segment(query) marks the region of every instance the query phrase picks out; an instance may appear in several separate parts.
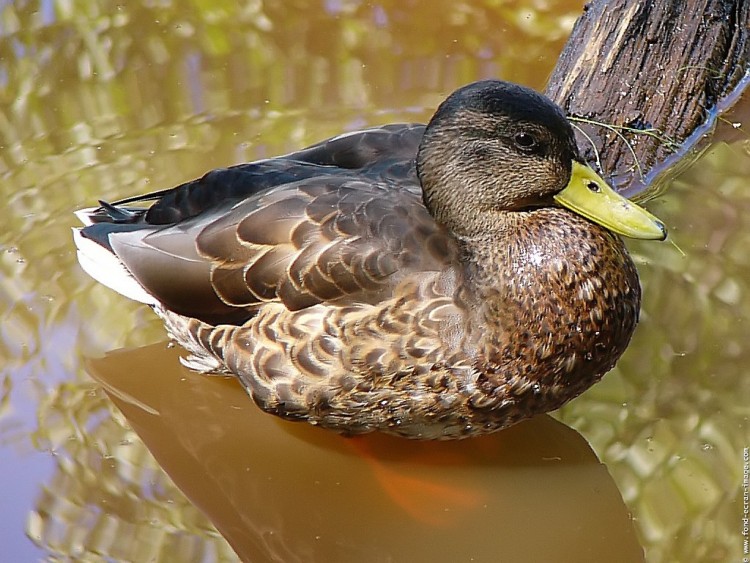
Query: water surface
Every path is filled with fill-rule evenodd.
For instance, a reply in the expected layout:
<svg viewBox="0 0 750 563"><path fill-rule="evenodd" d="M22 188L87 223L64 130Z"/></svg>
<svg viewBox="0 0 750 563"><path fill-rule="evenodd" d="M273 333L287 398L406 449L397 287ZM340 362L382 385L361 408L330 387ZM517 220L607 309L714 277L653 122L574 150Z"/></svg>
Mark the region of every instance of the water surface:
<svg viewBox="0 0 750 563"><path fill-rule="evenodd" d="M629 351L604 381L550 417L541 417L495 436L456 444L419 444L377 437L353 441L260 414L232 380L196 376L180 367L153 313L93 282L77 266L69 231L77 207L178 184L210 169L292 150L339 132L391 121L424 121L450 90L477 78L499 77L542 88L583 2L446 2L431 2L212 3L186 2L35 2L0 6L0 209L5 222L0 234L0 504L3 508L0 542L9 560L76 559L214 561L236 558L232 549L254 560L472 561L724 561L740 559L742 452L748 445L750 402L748 323L750 319L750 191L750 143L742 110L729 117L719 142L649 207L666 221L684 256L669 244L629 244L639 266L645 293L641 323Z"/></svg>

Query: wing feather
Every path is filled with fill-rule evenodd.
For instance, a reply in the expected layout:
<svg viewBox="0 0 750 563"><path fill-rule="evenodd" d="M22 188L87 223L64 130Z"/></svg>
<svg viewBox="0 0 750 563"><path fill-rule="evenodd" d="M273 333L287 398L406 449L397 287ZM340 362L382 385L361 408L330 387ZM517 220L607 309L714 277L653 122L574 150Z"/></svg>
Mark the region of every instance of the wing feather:
<svg viewBox="0 0 750 563"><path fill-rule="evenodd" d="M106 236L123 263L149 294L177 313L216 324L243 322L253 316L264 302L279 302L292 312L323 303L372 303L389 296L402 277L423 271L439 271L454 260L457 253L453 239L434 222L422 203L421 189L414 173L414 156L424 128L407 125L382 128L341 136L286 156L212 172L193 182L156 194L158 201L140 216L143 227L113 224Z"/></svg>

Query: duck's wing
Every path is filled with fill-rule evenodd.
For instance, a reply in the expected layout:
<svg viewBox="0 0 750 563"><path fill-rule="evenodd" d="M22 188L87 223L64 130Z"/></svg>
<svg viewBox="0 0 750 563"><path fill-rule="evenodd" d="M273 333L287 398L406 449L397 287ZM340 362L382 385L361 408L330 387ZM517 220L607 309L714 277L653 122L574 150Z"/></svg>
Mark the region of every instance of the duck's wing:
<svg viewBox="0 0 750 563"><path fill-rule="evenodd" d="M392 164L413 162L416 156L418 147L424 133L425 125L412 123L410 124L391 124L343 134L326 140L296 152L287 155L281 158L350 170L357 170L370 177L387 177L399 179L403 176L402 172L389 168Z"/></svg>
<svg viewBox="0 0 750 563"><path fill-rule="evenodd" d="M263 301L282 301L288 310L297 310L324 302L376 300L406 272L439 270L452 260L455 253L450 237L437 225L424 206L416 186L395 186L356 179L330 178L305 181L267 193L257 199L243 202L219 219L201 228L196 238L196 246L201 256L211 262L211 286L223 301L234 306L247 307Z"/></svg>
<svg viewBox="0 0 750 563"><path fill-rule="evenodd" d="M216 206L224 206L230 202L235 203L278 186L306 179L311 179L323 174L365 178L375 181L416 184L415 160L418 147L424 132L424 124L407 124L393 124L342 134L298 151L282 156L210 171L200 178L169 189L116 201L111 205L118 206L150 201L156 202L146 211L144 219L147 223L164 225L175 223L197 215Z"/></svg>
<svg viewBox="0 0 750 563"><path fill-rule="evenodd" d="M323 303L374 302L390 294L390 289L404 276L415 272L440 270L453 261L457 250L452 238L436 224L423 205L420 187L415 181L374 180L357 172L326 167L328 174L318 167L318 174L262 190L238 202L229 201L170 225L150 225L146 218L121 218L121 222L98 221L82 230L81 235L111 250L143 289L166 308L184 316L198 318L214 324L244 322L265 302L282 302L291 311Z"/></svg>

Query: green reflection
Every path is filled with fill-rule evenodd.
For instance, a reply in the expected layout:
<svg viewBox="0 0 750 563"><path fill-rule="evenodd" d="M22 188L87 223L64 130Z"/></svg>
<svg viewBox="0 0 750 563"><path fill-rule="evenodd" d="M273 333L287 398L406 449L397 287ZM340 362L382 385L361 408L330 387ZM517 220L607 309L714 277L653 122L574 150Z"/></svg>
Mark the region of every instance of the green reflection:
<svg viewBox="0 0 750 563"><path fill-rule="evenodd" d="M541 88L583 2L426 1L365 3L352 1L304 2L73 2L5 2L0 9L0 204L4 227L0 232L0 446L9 459L33 448L45 463L50 451L56 456L56 476L42 484L27 522L2 522L27 533L50 554L62 558L166 559L176 553L180 560L229 558L228 548L208 521L177 491L141 443L82 370L83 359L123 346L135 346L163 339L163 328L147 308L131 303L89 280L77 267L68 229L75 223L70 211L98 198L112 199L180 183L215 167L282 153L348 129L390 121L424 121L448 90L480 77L499 76ZM667 245L630 245L638 258L645 294L643 319L631 347L614 372L558 414L585 435L614 478L631 512L649 561L739 559L741 448L747 446L750 382L743 372L750 355L745 337L750 310L748 151L738 142L704 157L649 208L665 220L686 257ZM27 477L13 474L4 487Z"/></svg>
<svg viewBox="0 0 750 563"><path fill-rule="evenodd" d="M685 253L685 257L668 245L630 244L639 264L644 294L641 322L632 343L614 371L588 392L559 411L559 418L582 432L609 467L637 521L650 561L682 560L719 561L739 560L741 552L739 529L741 506L742 448L748 446L750 410L750 380L747 373L750 357L746 335L750 317L750 262L746 250L750 241L750 197L745 186L750 175L750 157L743 144L718 145L675 182L669 192L649 207L669 221L670 235Z"/></svg>
<svg viewBox="0 0 750 563"><path fill-rule="evenodd" d="M61 384L39 406L39 428L31 436L36 448L54 453L57 469L51 481L42 486L35 507L29 514L26 529L27 535L51 554L67 559L84 560L101 557L117 560L142 561L215 561L233 558L233 551L199 511L189 503L162 470L122 417L93 382Z"/></svg>

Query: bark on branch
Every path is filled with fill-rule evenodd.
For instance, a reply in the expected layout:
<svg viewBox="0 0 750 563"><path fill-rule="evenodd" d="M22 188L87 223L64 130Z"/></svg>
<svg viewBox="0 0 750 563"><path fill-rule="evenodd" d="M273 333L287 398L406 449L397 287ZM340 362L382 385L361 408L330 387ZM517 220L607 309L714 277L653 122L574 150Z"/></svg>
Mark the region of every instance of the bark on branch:
<svg viewBox="0 0 750 563"><path fill-rule="evenodd" d="M679 159L712 127L718 112L731 103L748 81L750 7L749 0L669 0L654 2L647 0L596 0L585 7L560 57L547 87L547 95L561 105L568 114L621 127L619 136L609 128L578 122L585 135L579 134L579 144L588 160L595 161L597 150L602 168L620 191L632 196L651 184L661 171ZM650 134L638 133L633 130L652 130Z"/></svg>

